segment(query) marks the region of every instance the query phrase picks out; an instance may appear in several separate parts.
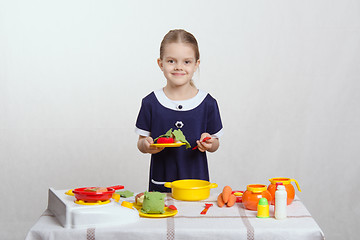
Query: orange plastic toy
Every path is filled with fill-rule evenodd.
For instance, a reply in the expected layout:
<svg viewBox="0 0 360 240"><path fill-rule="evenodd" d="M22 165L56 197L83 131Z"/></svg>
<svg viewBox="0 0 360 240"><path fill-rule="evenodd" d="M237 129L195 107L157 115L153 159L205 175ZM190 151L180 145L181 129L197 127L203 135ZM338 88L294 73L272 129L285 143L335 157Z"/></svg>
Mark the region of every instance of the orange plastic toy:
<svg viewBox="0 0 360 240"><path fill-rule="evenodd" d="M301 190L298 183L295 179L285 178L271 178L272 179L269 179L270 183L268 186L267 190L269 191L272 197L271 202L272 205L274 205L275 201L275 195L276 187L276 183L279 182L283 183L287 192L287 205L290 205L292 202L294 198L295 194L295 190L291 182L295 182L298 189L301 193Z"/></svg>
<svg viewBox="0 0 360 240"><path fill-rule="evenodd" d="M264 197L265 198L270 202L272 198L271 194L270 193L267 189L266 185L258 184L252 184L247 186L247 189L244 193L242 197L242 202L245 208L247 209L256 211L259 200Z"/></svg>
<svg viewBox="0 0 360 240"><path fill-rule="evenodd" d="M223 207L226 204L227 207L231 207L235 204L236 200L237 200L235 195L232 192L232 190L230 186L225 186L223 189L222 193L220 193L217 199L217 203L219 207Z"/></svg>

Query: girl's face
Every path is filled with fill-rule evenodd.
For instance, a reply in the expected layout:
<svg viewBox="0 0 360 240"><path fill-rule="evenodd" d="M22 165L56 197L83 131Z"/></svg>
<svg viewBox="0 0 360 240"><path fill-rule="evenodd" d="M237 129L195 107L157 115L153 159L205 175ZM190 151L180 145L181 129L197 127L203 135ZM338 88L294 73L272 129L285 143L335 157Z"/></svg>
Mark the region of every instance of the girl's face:
<svg viewBox="0 0 360 240"><path fill-rule="evenodd" d="M192 78L194 73L197 69L201 61L195 59L195 53L193 49L190 44L182 43L171 43L166 45L165 44L163 59L158 58L158 64L162 71L163 71L164 75L167 80L168 84L175 87L183 86L189 84Z"/></svg>

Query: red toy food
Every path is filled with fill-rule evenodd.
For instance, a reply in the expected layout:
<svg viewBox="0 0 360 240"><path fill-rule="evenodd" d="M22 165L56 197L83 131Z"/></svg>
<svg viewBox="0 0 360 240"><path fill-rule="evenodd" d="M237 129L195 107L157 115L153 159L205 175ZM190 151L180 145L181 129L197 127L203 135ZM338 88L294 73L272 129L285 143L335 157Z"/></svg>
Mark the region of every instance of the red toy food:
<svg viewBox="0 0 360 240"><path fill-rule="evenodd" d="M141 193L140 193L135 196L135 200L136 204L141 205L143 204L144 196L144 192L143 192Z"/></svg>
<svg viewBox="0 0 360 240"><path fill-rule="evenodd" d="M180 142L185 143L186 147L187 148L191 148L191 146L187 140L186 139L182 131L179 129L173 131L172 128L169 130L164 134L154 139L154 142L158 144L167 144L171 143Z"/></svg>
<svg viewBox="0 0 360 240"><path fill-rule="evenodd" d="M177 208L173 205L168 206L168 208L172 210L177 210Z"/></svg>
<svg viewBox="0 0 360 240"><path fill-rule="evenodd" d="M161 137L157 139L157 143L161 144L168 143L174 143L175 141L173 138L169 137Z"/></svg>

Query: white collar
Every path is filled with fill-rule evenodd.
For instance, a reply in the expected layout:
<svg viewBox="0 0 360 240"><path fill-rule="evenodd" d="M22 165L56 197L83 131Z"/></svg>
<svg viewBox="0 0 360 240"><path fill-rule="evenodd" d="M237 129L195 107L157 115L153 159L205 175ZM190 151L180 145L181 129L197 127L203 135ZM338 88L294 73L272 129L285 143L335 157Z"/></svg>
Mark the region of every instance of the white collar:
<svg viewBox="0 0 360 240"><path fill-rule="evenodd" d="M197 95L190 99L185 100L177 101L172 100L167 97L164 92L162 88L158 90L154 91L154 93L157 99L161 105L167 108L178 111L186 111L191 110L195 108L200 105L207 95L207 92L205 92L199 89Z"/></svg>

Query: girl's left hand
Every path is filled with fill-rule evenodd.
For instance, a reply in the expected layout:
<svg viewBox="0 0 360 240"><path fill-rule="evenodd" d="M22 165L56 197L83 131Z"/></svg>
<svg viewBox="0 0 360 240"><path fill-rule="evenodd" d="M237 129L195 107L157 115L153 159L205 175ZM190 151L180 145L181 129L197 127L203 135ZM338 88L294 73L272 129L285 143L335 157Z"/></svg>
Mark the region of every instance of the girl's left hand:
<svg viewBox="0 0 360 240"><path fill-rule="evenodd" d="M196 142L199 150L202 152L208 151L213 149L213 144L217 139L210 137L212 136L208 133L204 133L200 135L202 136L201 137L199 141L198 139ZM206 138L211 138L207 140L203 142L203 140Z"/></svg>

